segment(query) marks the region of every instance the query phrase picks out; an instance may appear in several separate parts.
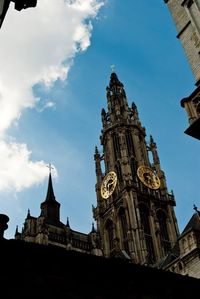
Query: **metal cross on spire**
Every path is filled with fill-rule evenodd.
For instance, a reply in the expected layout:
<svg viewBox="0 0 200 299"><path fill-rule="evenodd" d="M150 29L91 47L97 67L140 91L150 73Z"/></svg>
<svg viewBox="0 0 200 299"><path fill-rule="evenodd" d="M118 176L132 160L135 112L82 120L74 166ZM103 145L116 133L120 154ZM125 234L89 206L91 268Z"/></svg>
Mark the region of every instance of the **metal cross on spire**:
<svg viewBox="0 0 200 299"><path fill-rule="evenodd" d="M110 66L111 68L111 72L114 73L115 71L115 65L114 64Z"/></svg>
<svg viewBox="0 0 200 299"><path fill-rule="evenodd" d="M49 174L51 174L51 170L54 169L51 165L51 164L50 162L47 166L49 169Z"/></svg>

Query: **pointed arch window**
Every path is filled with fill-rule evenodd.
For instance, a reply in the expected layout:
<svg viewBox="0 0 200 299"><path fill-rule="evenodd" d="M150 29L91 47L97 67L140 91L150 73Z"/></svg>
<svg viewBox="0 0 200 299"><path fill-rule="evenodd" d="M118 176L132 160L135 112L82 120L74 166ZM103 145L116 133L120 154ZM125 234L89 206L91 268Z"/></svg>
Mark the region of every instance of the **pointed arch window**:
<svg viewBox="0 0 200 299"><path fill-rule="evenodd" d="M164 252L166 255L169 251L171 247L167 226L167 215L161 210L160 209L157 213L157 218L159 223L160 233L161 242L164 250Z"/></svg>
<svg viewBox="0 0 200 299"><path fill-rule="evenodd" d="M128 129L125 134L126 138L127 147L128 155L130 156L134 155L135 157L135 152L134 147L132 135L130 131Z"/></svg>
<svg viewBox="0 0 200 299"><path fill-rule="evenodd" d="M148 261L149 264L153 264L155 261L155 254L152 237L151 233L151 229L149 219L149 211L148 207L142 204L139 207L141 222L142 227L143 229L145 241L147 251L148 255L147 257Z"/></svg>
<svg viewBox="0 0 200 299"><path fill-rule="evenodd" d="M128 227L127 223L126 214L124 208L121 208L119 211L120 226L120 230L122 243L123 249L128 253L129 253L128 240Z"/></svg>
<svg viewBox="0 0 200 299"><path fill-rule="evenodd" d="M120 139L118 135L118 133L117 135L114 131L113 136L113 143L114 151L115 159L118 160L116 159L121 158L120 143Z"/></svg>
<svg viewBox="0 0 200 299"><path fill-rule="evenodd" d="M106 246L109 252L109 253L113 250L114 246L114 242L113 227L113 222L110 220L109 219L106 223L105 227L106 231L107 241L107 246Z"/></svg>

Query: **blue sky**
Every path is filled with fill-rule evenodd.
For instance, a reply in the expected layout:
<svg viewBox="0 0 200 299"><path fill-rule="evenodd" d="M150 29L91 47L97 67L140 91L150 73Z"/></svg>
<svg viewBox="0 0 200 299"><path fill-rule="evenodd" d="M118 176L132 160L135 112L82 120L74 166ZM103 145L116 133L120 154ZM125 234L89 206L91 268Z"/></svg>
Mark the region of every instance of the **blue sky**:
<svg viewBox="0 0 200 299"><path fill-rule="evenodd" d="M99 139L101 128L101 109L106 107L106 89L111 71L110 67L113 63L119 78L124 85L129 103L134 101L138 107L140 119L147 132L147 142L151 133L157 143L162 168L165 172L169 191L173 189L177 204L175 211L181 232L193 213L193 204L199 205L200 191L198 187L200 162L198 141L184 134L188 125L185 111L180 107L180 100L191 93L195 87L195 81L181 46L176 37L176 30L166 5L160 0L126 0L126 4L119 0L98 1L94 0L75 0L73 4L59 0L40 0L36 8L17 12L10 7L0 33L0 63L3 67L0 76L0 110L2 121L0 125L0 161L1 165L0 176L0 199L1 213L6 213L10 218L9 227L5 235L8 239L13 237L16 225L21 229L29 207L32 216L39 216L41 202L45 199L48 180L48 162L54 165L53 176L54 191L57 199L61 204L61 220L65 223L68 216L72 229L88 233L92 223L92 205L96 205L95 184L95 173L93 157L95 145L99 145Z"/></svg>

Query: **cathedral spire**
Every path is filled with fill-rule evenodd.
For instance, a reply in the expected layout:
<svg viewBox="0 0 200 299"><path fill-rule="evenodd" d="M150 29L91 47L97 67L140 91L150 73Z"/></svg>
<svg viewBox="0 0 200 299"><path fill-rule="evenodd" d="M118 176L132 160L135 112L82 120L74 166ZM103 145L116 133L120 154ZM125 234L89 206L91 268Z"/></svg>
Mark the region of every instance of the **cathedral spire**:
<svg viewBox="0 0 200 299"><path fill-rule="evenodd" d="M51 172L49 174L49 178L47 191L46 200L44 200L48 202L51 201L55 201L55 197L53 187L52 181Z"/></svg>
<svg viewBox="0 0 200 299"><path fill-rule="evenodd" d="M69 217L67 217L66 227L70 228L69 219Z"/></svg>
<svg viewBox="0 0 200 299"><path fill-rule="evenodd" d="M118 120L124 119L127 117L128 111L128 104L124 88L124 86L120 81L118 78L117 74L113 71L112 71L109 84L106 89L107 91L107 95L108 111L107 120L112 123Z"/></svg>
<svg viewBox="0 0 200 299"><path fill-rule="evenodd" d="M96 233L95 227L94 226L94 222L92 222L92 228L91 233Z"/></svg>
<svg viewBox="0 0 200 299"><path fill-rule="evenodd" d="M30 209L28 209L27 215L26 219L29 219L31 215L30 214Z"/></svg>

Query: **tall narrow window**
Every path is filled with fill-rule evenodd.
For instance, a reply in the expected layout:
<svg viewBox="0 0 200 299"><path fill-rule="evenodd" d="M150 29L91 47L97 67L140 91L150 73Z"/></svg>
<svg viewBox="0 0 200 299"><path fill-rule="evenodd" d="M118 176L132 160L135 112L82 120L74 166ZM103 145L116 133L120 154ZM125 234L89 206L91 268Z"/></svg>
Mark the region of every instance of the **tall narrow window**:
<svg viewBox="0 0 200 299"><path fill-rule="evenodd" d="M105 227L106 231L107 238L108 244L107 244L108 246L107 247L110 254L111 252L114 247L114 242L113 238L114 240L113 229L113 222L110 220L108 220Z"/></svg>
<svg viewBox="0 0 200 299"><path fill-rule="evenodd" d="M119 136L115 133L113 133L113 143L114 151L115 159L118 160L116 159L121 158L120 143Z"/></svg>
<svg viewBox="0 0 200 299"><path fill-rule="evenodd" d="M141 222L144 234L145 241L146 245L147 253L148 253L147 260L148 258L148 263L151 264L155 262L155 255L152 238L150 225L149 220L149 212L148 208L144 205L141 204L139 208L140 212Z"/></svg>
<svg viewBox="0 0 200 299"><path fill-rule="evenodd" d="M128 154L129 156L133 155L135 156L134 146L131 132L130 131L126 131L126 139Z"/></svg>
<svg viewBox="0 0 200 299"><path fill-rule="evenodd" d="M125 211L122 207L119 212L120 225L120 229L122 241L122 245L124 250L128 253L129 253L128 240L128 235L127 231L128 229L126 216Z"/></svg>
<svg viewBox="0 0 200 299"><path fill-rule="evenodd" d="M169 251L171 247L170 240L169 241L169 236L167 228L167 221L166 223L167 218L166 214L162 211L160 209L157 213L158 223L159 221L160 234L161 242L165 253L166 255Z"/></svg>
<svg viewBox="0 0 200 299"><path fill-rule="evenodd" d="M135 183L136 180L136 176L137 176L136 170L135 159L133 158L131 158L130 163L132 178L132 179Z"/></svg>
<svg viewBox="0 0 200 299"><path fill-rule="evenodd" d="M116 165L116 171L119 182L119 183L123 183L123 177L121 167L119 160Z"/></svg>

